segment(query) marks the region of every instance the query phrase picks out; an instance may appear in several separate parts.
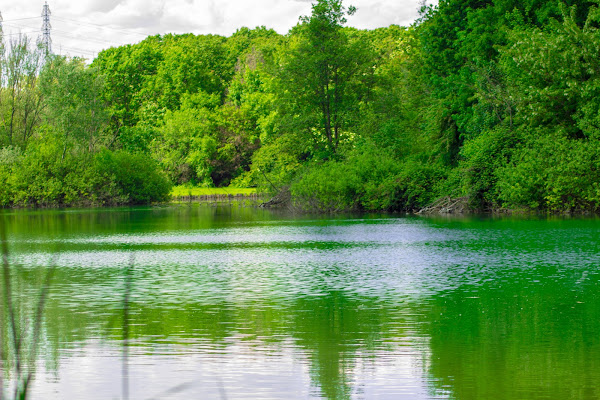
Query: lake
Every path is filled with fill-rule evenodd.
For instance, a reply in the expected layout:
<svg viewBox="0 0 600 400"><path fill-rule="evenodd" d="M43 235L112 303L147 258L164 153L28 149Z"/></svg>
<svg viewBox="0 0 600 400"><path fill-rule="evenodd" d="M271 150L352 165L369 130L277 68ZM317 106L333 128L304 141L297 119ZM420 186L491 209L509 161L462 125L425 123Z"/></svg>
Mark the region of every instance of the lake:
<svg viewBox="0 0 600 400"><path fill-rule="evenodd" d="M433 218L384 215L302 216L228 205L177 205L165 207L54 211L3 211L11 262L20 266L11 276L18 322L25 332L34 325L33 311L50 264L55 266L41 327L39 350L34 362L35 376L30 395L34 399L202 398L218 399L600 399L600 219L491 217Z"/></svg>

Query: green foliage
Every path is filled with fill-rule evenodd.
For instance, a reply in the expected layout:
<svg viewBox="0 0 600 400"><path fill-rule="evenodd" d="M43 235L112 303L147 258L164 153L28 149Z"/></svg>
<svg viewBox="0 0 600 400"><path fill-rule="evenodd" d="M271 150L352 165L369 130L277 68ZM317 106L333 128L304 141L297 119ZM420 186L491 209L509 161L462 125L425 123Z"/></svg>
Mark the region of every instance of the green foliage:
<svg viewBox="0 0 600 400"><path fill-rule="evenodd" d="M13 196L15 191L14 187L16 182L12 173L13 169L17 164L21 157L21 152L19 148L8 146L0 149L0 206L9 206L13 201Z"/></svg>
<svg viewBox="0 0 600 400"><path fill-rule="evenodd" d="M223 96L227 83L231 78L235 61L228 56L224 37L211 35L197 36L188 34L186 35L167 35L161 39L161 61L158 65L156 75L148 79L142 94L158 99L159 106L172 110L177 109L181 103L181 97L186 94L193 94L201 92Z"/></svg>
<svg viewBox="0 0 600 400"><path fill-rule="evenodd" d="M221 186L226 186L234 179L249 170L252 156L259 146L259 140L260 132L256 115L250 107L242 107L238 108L230 106L223 106L218 114L219 122L217 128L217 137L219 145L217 152L217 156L210 162L213 169L211 176L216 185Z"/></svg>
<svg viewBox="0 0 600 400"><path fill-rule="evenodd" d="M442 159L450 165L456 166L459 160L460 149L466 140L477 137L484 129L492 129L514 110L510 107L497 107L502 103L506 104L511 95L505 92L500 98L496 95L501 94L502 75L498 83L497 66L500 48L516 41L510 32L514 29L526 31L531 28L547 26L554 18L561 18L561 1L469 0L441 0L435 8L424 9L418 30L424 62L424 77L429 84L438 109L439 121L427 127L430 134L446 144ZM582 13L586 15L591 2L574 0L567 3L577 3L579 7L575 19L580 22ZM496 105L494 113L490 113L490 99ZM525 74L536 69L521 69ZM542 60L537 51L537 59Z"/></svg>
<svg viewBox="0 0 600 400"><path fill-rule="evenodd" d="M111 128L115 137L119 137L123 128L130 128L146 121L144 109L151 108L175 111L181 106L183 98L203 92L223 99L227 85L233 74L237 55L229 54L225 38L213 35L198 36L190 34L185 35L170 35L150 37L138 44L109 49L101 52L92 65L105 76L104 97L108 103L112 124Z"/></svg>
<svg viewBox="0 0 600 400"><path fill-rule="evenodd" d="M82 204L139 204L167 199L170 184L209 188L235 186L275 192L288 187L299 205L326 210L414 210L434 201L439 196L468 197L474 209L508 207L556 211L573 210L598 210L598 149L600 141L600 14L596 1L570 0L440 0L436 7L424 7L419 21L411 28L392 26L368 31L345 27L346 17L355 11L338 0L317 0L311 10L285 37L265 27L240 29L230 37L184 34L149 37L140 43L104 50L89 67L81 60L54 56L44 59L26 38L12 41L9 52L0 51L0 204L4 206L56 206Z"/></svg>
<svg viewBox="0 0 600 400"><path fill-rule="evenodd" d="M264 191L275 192L288 185L293 180L306 158L308 148L305 142L296 140L296 137L289 135L283 135L276 138L265 145L255 152L252 158L252 169L247 173L241 176L233 182L237 186L258 186Z"/></svg>
<svg viewBox="0 0 600 400"><path fill-rule="evenodd" d="M63 157L65 139L63 135L51 130L45 130L37 140L31 142L26 151L22 153L17 149L8 147L0 150L0 206L51 207L74 205L86 206L93 205L143 204L168 200L171 186L168 180L158 168L153 160L142 154L129 154L121 151L115 153L105 150L94 156L89 154L75 151L73 145L66 145L67 150Z"/></svg>
<svg viewBox="0 0 600 400"><path fill-rule="evenodd" d="M175 111L167 111L162 126L158 128L159 135L152 142L152 152L155 159L159 160L161 166L173 183L184 183L190 181L197 184L201 183L212 184L210 175L211 169L209 163L216 151L216 140L213 135L214 122L210 110L206 108L185 108Z"/></svg>
<svg viewBox="0 0 600 400"><path fill-rule="evenodd" d="M462 1L448 0L439 2L438 7L426 9L417 29L421 45L425 77L432 90L432 104L424 110L429 115L424 127L432 139L435 157L454 168L445 191L469 196L472 207L483 209L501 206L551 210L594 209L594 183L577 175L587 168L594 172L595 139L598 131L596 120L599 110L596 77L599 42L597 35L598 15L593 2L579 1L557 2L525 1Z"/></svg>
<svg viewBox="0 0 600 400"><path fill-rule="evenodd" d="M10 39L7 50L2 36L0 45L0 147L7 146L18 146L24 149L40 124L43 102L38 86L39 71L42 65L42 50L34 45L26 36Z"/></svg>
<svg viewBox="0 0 600 400"><path fill-rule="evenodd" d="M521 123L531 128L550 126L560 127L572 138L599 137L600 121L598 115L600 108L599 96L600 92L600 61L598 60L600 40L596 26L600 20L595 9L593 9L583 27L577 25L575 9L565 9L563 22L554 21L550 26L543 30L536 28L521 30L514 30L511 34L512 44L503 53L503 66L511 85L510 90L522 112Z"/></svg>
<svg viewBox="0 0 600 400"><path fill-rule="evenodd" d="M285 120L287 131L305 130L315 137L315 153L323 155L325 159L336 152L353 116L358 110L358 105L367 88L362 84L372 71L369 64L369 50L359 37L349 34L343 27L346 15L352 15L355 10L351 7L347 10L339 0L320 0L313 5L311 16L302 17L301 22L292 32L287 44L288 50L282 54L281 61L283 65L278 75L281 88L280 92L282 109L281 113Z"/></svg>
<svg viewBox="0 0 600 400"><path fill-rule="evenodd" d="M8 184L8 196L4 197L3 205L32 206L44 207L65 205L75 203L82 204L87 202L89 175L89 157L75 154L70 151L63 153L65 146L64 137L55 131L48 129L41 133L39 137L32 141L25 152L17 156L13 153L12 162L4 165L9 169L2 172L8 172L9 176L5 178ZM73 147L66 145L68 151Z"/></svg>
<svg viewBox="0 0 600 400"><path fill-rule="evenodd" d="M101 52L92 64L99 72L105 76L103 95L108 105L107 111L110 116L112 130L114 135L118 136L120 128L124 126L130 127L135 125L139 119L137 114L144 102L144 97L150 97L142 90L148 80L157 73L159 63L163 57L159 49L160 37L155 36L147 39L137 45L128 45L109 49Z"/></svg>
<svg viewBox="0 0 600 400"><path fill-rule="evenodd" d="M497 185L490 194L508 207L539 209L555 211L574 210L596 210L599 204L597 195L598 145L600 137L598 118L600 107L598 96L600 65L598 61L600 42L597 35L598 12L595 7L588 9L587 20L576 9L563 6L561 20L555 20L543 29L535 27L517 27L509 33L510 44L501 50L500 65L507 81L506 89L514 103L515 116L511 120L511 129L505 129L506 135L496 135L494 141L480 147L492 150L508 144L508 152L501 150L504 156L501 162L484 162L488 171L493 171ZM510 145L511 137L519 139ZM512 153L512 157L505 156Z"/></svg>
<svg viewBox="0 0 600 400"><path fill-rule="evenodd" d="M587 139L578 141L570 140L566 132L558 130L545 132L526 147L519 150L513 162L499 169L499 196L508 207L537 209L555 211L597 211L600 207L600 141Z"/></svg>
<svg viewBox="0 0 600 400"><path fill-rule="evenodd" d="M97 73L94 69L86 67L82 59L74 59L68 60L64 57L55 56L48 60L41 73L39 86L47 108L45 115L46 121L64 134L66 142L72 139L74 142L92 152L101 140L101 133L108 121L104 103L101 98L101 92L103 84L103 77Z"/></svg>
<svg viewBox="0 0 600 400"><path fill-rule="evenodd" d="M436 198L436 185L445 178L445 170L421 163L413 159L400 163L389 153L383 152L372 144L365 144L351 152L345 160L341 161L332 160L310 166L300 179L291 186L291 191L300 206L314 210L332 211L351 210L371 210L410 211L419 209Z"/></svg>
<svg viewBox="0 0 600 400"><path fill-rule="evenodd" d="M157 169L157 165L149 156L139 153L131 154L123 151L111 152L106 149L97 154L94 160L94 168L100 179L96 182L102 185L96 188L99 193L102 187L109 188L113 192L106 202L113 198L121 199L121 202L131 204L146 204L154 202L163 202L169 199L172 185L164 174Z"/></svg>
<svg viewBox="0 0 600 400"><path fill-rule="evenodd" d="M467 142L461 150L463 161L458 169L462 174L461 193L468 196L473 207L480 210L494 208L500 206L499 201L498 179L503 175L502 170L510 161L515 148L519 142L516 133L501 125L493 129L485 131L475 139Z"/></svg>
<svg viewBox="0 0 600 400"><path fill-rule="evenodd" d="M370 94L360 107L360 115L355 124L362 137L367 137L379 146L391 150L395 156L406 156L430 151L431 144L423 133L423 127L425 114L423 111L429 103L427 89L418 73L423 67L414 29L405 29L395 26L388 27L369 32L364 39L370 41L377 55L373 78L369 88Z"/></svg>

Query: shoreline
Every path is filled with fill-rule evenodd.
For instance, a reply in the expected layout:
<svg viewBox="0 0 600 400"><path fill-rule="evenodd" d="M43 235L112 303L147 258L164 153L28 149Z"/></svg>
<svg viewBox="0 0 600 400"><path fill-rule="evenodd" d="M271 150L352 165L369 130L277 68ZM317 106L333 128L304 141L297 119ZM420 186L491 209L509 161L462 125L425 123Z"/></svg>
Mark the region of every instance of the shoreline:
<svg viewBox="0 0 600 400"><path fill-rule="evenodd" d="M257 193L251 193L249 194L213 194L195 195L173 196L171 200L165 204L174 203L207 202L223 202L245 200L252 200L259 201L264 199L268 197L268 195Z"/></svg>
<svg viewBox="0 0 600 400"><path fill-rule="evenodd" d="M172 195L169 201L164 202L141 204L96 204L84 202L67 205L45 205L0 207L0 212L21 210L36 211L85 210L136 207L163 207L172 205L195 204L237 204L249 207L253 207L274 210L287 210L299 214L311 214L332 215L348 213L385 213L419 217L464 217L481 216L496 217L500 216L511 217L555 217L559 216L566 217L600 217L600 211L584 210L550 210L514 209L498 208L483 210L472 209L468 207L465 198L455 198L443 197L430 205L419 210L361 210L355 209L341 210L319 210L315 208L308 209L293 202L292 198L287 198L282 201L278 197L268 193L251 192L253 193L232 193L226 194L222 193L181 195Z"/></svg>

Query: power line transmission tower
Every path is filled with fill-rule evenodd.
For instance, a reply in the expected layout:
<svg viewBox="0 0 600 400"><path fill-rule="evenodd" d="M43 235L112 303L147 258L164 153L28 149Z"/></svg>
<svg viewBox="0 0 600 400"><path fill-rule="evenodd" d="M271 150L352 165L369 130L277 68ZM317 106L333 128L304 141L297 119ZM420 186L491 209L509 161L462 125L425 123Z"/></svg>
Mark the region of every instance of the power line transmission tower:
<svg viewBox="0 0 600 400"><path fill-rule="evenodd" d="M42 42L46 50L46 54L50 54L52 51L52 41L50 33L51 31L50 17L51 13L47 0L44 6L42 14L43 19L42 30Z"/></svg>

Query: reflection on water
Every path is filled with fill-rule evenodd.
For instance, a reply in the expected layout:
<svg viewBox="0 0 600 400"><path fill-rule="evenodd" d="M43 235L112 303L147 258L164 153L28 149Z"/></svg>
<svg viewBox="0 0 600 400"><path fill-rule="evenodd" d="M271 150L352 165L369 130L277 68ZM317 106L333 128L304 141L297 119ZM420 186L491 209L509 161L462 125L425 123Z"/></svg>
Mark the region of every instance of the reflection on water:
<svg viewBox="0 0 600 400"><path fill-rule="evenodd" d="M120 398L124 273L132 253L135 258L130 308L129 361L131 398L176 397L294 399L422 399L445 398L468 399L600 398L596 383L600 377L600 302L598 290L600 251L599 220L467 219L457 220L400 218L386 216L292 217L250 208L182 206L175 207L51 212L4 212L14 262L23 267L15 277L21 321L28 319L49 261L56 254L57 268L45 314L42 343L32 398Z"/></svg>

